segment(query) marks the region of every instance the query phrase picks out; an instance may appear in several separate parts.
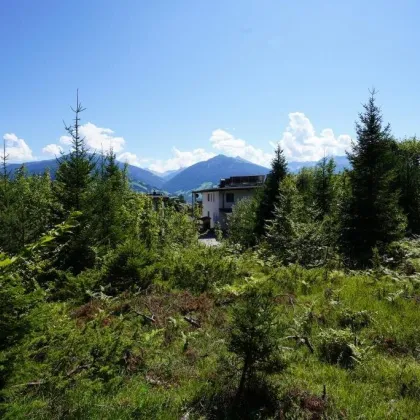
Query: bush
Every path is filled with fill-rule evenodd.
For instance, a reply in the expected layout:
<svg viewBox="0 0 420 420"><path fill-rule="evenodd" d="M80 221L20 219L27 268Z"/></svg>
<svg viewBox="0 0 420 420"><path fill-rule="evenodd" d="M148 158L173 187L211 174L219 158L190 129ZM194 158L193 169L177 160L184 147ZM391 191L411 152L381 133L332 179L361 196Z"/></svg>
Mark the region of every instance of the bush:
<svg viewBox="0 0 420 420"><path fill-rule="evenodd" d="M209 290L215 286L229 284L233 282L237 273L237 267L233 259L225 255L225 250L214 247L197 246L188 249L178 250L172 254L170 261L165 262L165 266L162 270L164 280L169 280L177 287L188 289L194 292L202 293Z"/></svg>
<svg viewBox="0 0 420 420"><path fill-rule="evenodd" d="M320 342L319 351L321 360L325 361L332 364L337 364L342 367L347 368L353 368L355 364L360 361L361 357L360 353L357 348L353 343L353 335L350 330L339 330L329 329L321 332L319 336Z"/></svg>
<svg viewBox="0 0 420 420"><path fill-rule="evenodd" d="M285 367L278 350L279 328L274 299L274 292L273 288L253 286L243 296L243 300L233 308L233 320L228 349L236 355L242 366L238 390L236 394L236 406L246 406L247 394L246 390L258 389L260 381L266 383L266 374L282 371Z"/></svg>
<svg viewBox="0 0 420 420"><path fill-rule="evenodd" d="M364 310L356 312L349 309L344 309L339 316L339 323L340 327L346 328L348 327L354 332L358 331L367 326L372 322L372 318L368 311Z"/></svg>
<svg viewBox="0 0 420 420"><path fill-rule="evenodd" d="M104 273L101 279L101 285L107 287L108 293L117 294L123 291L131 289L146 289L152 282L156 274L156 256L140 242L133 240L119 246L114 253L112 253L105 265Z"/></svg>
<svg viewBox="0 0 420 420"><path fill-rule="evenodd" d="M248 248L254 246L256 243L256 238L255 231L257 223L257 218L258 200L255 198L244 198L234 205L231 213L228 217L228 222L227 227L230 243L237 244L244 248Z"/></svg>

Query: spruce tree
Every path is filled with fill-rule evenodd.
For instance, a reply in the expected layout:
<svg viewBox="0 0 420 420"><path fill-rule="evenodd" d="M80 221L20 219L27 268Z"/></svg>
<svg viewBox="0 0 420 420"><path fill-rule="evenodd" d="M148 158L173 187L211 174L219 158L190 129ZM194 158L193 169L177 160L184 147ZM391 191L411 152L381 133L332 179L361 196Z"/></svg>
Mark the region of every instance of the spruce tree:
<svg viewBox="0 0 420 420"><path fill-rule="evenodd" d="M96 156L89 153L85 139L80 132L80 114L85 110L79 100L77 91L76 108L71 108L75 115L73 124L69 125L65 124L65 128L71 139L71 149L69 153L58 158L59 165L56 174L56 182L54 183L56 199L61 207L61 217L65 217L70 213L76 211L82 212L83 216L79 218L79 224L73 231L72 237L60 251L57 256L57 266L61 269L71 269L74 274L79 274L83 269L93 266L95 259L94 246L94 239L89 228L92 222L91 218L95 204L92 199L92 186L93 182Z"/></svg>
<svg viewBox="0 0 420 420"><path fill-rule="evenodd" d="M314 198L315 176L315 168L309 167L302 167L296 176L296 187L303 202L306 208L314 208Z"/></svg>
<svg viewBox="0 0 420 420"><path fill-rule="evenodd" d="M92 236L98 244L107 244L111 246L115 246L123 235L124 205L129 191L129 187L127 175L127 168L121 169L117 162L115 154L112 149L105 154L102 154L99 160L99 167L96 173L94 187L91 198L92 207L91 222Z"/></svg>
<svg viewBox="0 0 420 420"><path fill-rule="evenodd" d="M279 191L279 186L281 182L287 175L287 163L282 150L279 145L275 151L275 155L272 161L272 167L270 172L267 177L257 214L256 234L263 235L265 232L266 222L274 218L274 212L278 197Z"/></svg>
<svg viewBox="0 0 420 420"><path fill-rule="evenodd" d="M399 156L397 186L401 189L400 204L407 217L407 234L420 234L420 141L416 137L404 140L398 144L398 158Z"/></svg>
<svg viewBox="0 0 420 420"><path fill-rule="evenodd" d="M71 126L65 124L65 128L71 139L71 149L68 154L58 158L59 166L56 175L57 192L58 200L62 205L65 213L84 210L88 188L92 180L92 172L95 166L94 155L89 154L86 144L85 138L80 133L80 115L85 109L79 101L78 90L77 95L76 108L71 108L75 115L74 122Z"/></svg>
<svg viewBox="0 0 420 420"><path fill-rule="evenodd" d="M3 138L3 152L1 156L1 175L0 198L0 250L8 250L11 243L11 236L13 232L13 228L10 224L10 220L14 218L13 211L10 205L10 179L9 172L7 166L8 159L9 157L7 153L6 146L6 142Z"/></svg>
<svg viewBox="0 0 420 420"><path fill-rule="evenodd" d="M314 184L314 195L315 207L317 211L317 218L322 221L330 212L335 200L334 178L335 164L334 159L325 157L320 160L315 169Z"/></svg>
<svg viewBox="0 0 420 420"><path fill-rule="evenodd" d="M267 221L266 226L266 233L267 241L274 253L284 262L290 262L292 244L295 238L294 219L299 211L297 202L298 192L293 178L289 175L280 183L278 191L277 200L273 214L273 219Z"/></svg>
<svg viewBox="0 0 420 420"><path fill-rule="evenodd" d="M345 203L343 214L342 235L342 248L350 263L363 266L368 265L372 257L372 248L377 247L382 247L402 237L405 225L405 219L399 207L399 191L395 189L395 172L394 143L391 137L390 125L384 125L380 108L375 103L375 91L372 91L368 103L364 105L364 111L359 114L359 120L356 124L357 141L352 145L352 151L347 155L352 166L349 178L351 192Z"/></svg>

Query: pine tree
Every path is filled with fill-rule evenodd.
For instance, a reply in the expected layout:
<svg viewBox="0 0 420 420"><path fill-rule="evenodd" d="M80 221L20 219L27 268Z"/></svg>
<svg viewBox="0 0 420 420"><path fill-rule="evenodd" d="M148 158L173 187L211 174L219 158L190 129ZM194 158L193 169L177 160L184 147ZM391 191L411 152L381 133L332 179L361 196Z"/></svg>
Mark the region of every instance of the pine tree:
<svg viewBox="0 0 420 420"><path fill-rule="evenodd" d="M72 125L65 125L65 129L71 138L71 151L66 155L58 158L59 166L56 175L57 192L58 200L62 204L65 214L74 210L79 211L84 210L84 206L89 186L92 180L92 172L95 166L95 159L94 155L88 153L85 138L80 135L80 115L85 109L79 101L78 90L77 94L76 109L71 108L75 115L74 122Z"/></svg>
<svg viewBox="0 0 420 420"><path fill-rule="evenodd" d="M10 205L10 178L8 168L7 169L8 156L6 148L6 142L3 138L3 152L1 156L1 175L0 198L0 250L10 250L11 236L13 232L13 228L10 224L10 220L14 217L13 212Z"/></svg>
<svg viewBox="0 0 420 420"><path fill-rule="evenodd" d="M284 262L288 262L290 259L290 253L293 241L295 237L293 217L298 213L297 198L298 193L293 179L291 176L287 176L279 185L277 200L273 214L273 219L267 221L266 228L266 234L267 240L273 252Z"/></svg>
<svg viewBox="0 0 420 420"><path fill-rule="evenodd" d="M256 234L263 235L265 232L266 222L274 218L274 212L277 201L280 182L287 176L287 163L282 150L280 146L278 146L275 152L275 156L272 162L272 168L267 177L257 214Z"/></svg>
<svg viewBox="0 0 420 420"><path fill-rule="evenodd" d="M296 176L296 187L302 200L305 207L309 209L314 207L314 203L315 173L315 168L309 167L302 167Z"/></svg>
<svg viewBox="0 0 420 420"><path fill-rule="evenodd" d="M399 155L397 186L401 189L400 204L407 217L407 234L420 234L420 141L415 137L413 138L404 140L398 144L398 157Z"/></svg>
<svg viewBox="0 0 420 420"><path fill-rule="evenodd" d="M318 214L317 219L322 220L331 213L331 209L335 200L334 178L335 164L334 159L325 157L320 160L315 169L314 184L314 196L315 206Z"/></svg>
<svg viewBox="0 0 420 420"><path fill-rule="evenodd" d="M99 162L99 167L96 173L94 186L90 200L92 205L92 212L90 216L91 222L92 236L98 244L108 244L114 248L123 235L124 206L129 190L129 188L126 165L123 170L118 165L115 154L111 148L105 155L102 152Z"/></svg>
<svg viewBox="0 0 420 420"><path fill-rule="evenodd" d="M279 325L276 320L276 315L273 289L268 286L263 287L251 287L244 294L242 301L233 308L233 320L228 347L240 360L242 364L240 379L235 402L236 409L247 406L246 394L252 393L252 386L258 375L264 380L266 372L277 372L283 369L282 363L279 363L278 341L279 337Z"/></svg>
<svg viewBox="0 0 420 420"><path fill-rule="evenodd" d="M352 166L349 178L351 193L344 205L342 231L342 249L352 264L365 265L369 264L372 256L372 249L377 246L381 247L402 237L405 225L404 217L399 207L399 191L395 189L395 162L394 143L391 137L389 124L384 126L380 108L376 105L375 98L376 91L372 91L368 103L364 105L364 111L359 116L360 121L356 123L357 142L353 144L352 151L347 155Z"/></svg>

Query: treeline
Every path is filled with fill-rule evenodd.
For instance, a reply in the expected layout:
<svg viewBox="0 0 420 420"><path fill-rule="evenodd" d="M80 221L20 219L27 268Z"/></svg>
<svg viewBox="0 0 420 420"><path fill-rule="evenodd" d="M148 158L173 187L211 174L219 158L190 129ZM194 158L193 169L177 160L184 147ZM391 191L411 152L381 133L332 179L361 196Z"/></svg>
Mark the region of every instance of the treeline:
<svg viewBox="0 0 420 420"><path fill-rule="evenodd" d="M331 258L337 258L350 267L365 267L371 265L374 252L386 253L390 244L404 237L420 234L420 142L414 137L398 141L392 135L389 123L385 124L373 90L356 124L357 137L348 156L351 167L341 173L336 173L334 159L325 156L314 168L303 168L297 175L289 174L283 152L278 146L272 164L272 168L263 191L252 200L241 202L235 207L229 223L230 241L245 247L259 246L274 254L285 263L297 263L307 266L323 265Z"/></svg>
<svg viewBox="0 0 420 420"><path fill-rule="evenodd" d="M338 175L333 160L326 157L315 167L290 175L282 151L278 148L267 183L255 199L238 201L229 220L229 238L219 247L206 247L198 242L198 227L187 206L171 200L164 205L130 189L126 172L117 167L114 152L90 154L78 129L83 106L77 101L74 123L66 128L72 139L71 153L59 158L59 167L54 181L48 174L28 176L24 166L13 174L7 172L7 153L3 155L0 191L0 418L95 418L355 418L365 416L387 417L391 406L402 419L417 411L420 392L418 359L419 339L418 305L420 261L419 241L406 241L399 266L383 266L376 260L385 254L398 253L397 239L418 234L419 146L416 138L399 142L392 138L372 95L357 125L358 138L349 156L353 168ZM374 263L376 269L347 274L340 266L362 267Z"/></svg>
<svg viewBox="0 0 420 420"><path fill-rule="evenodd" d="M122 243L129 237L145 235L145 242L152 243L151 232L154 228L157 236L161 233L164 223L158 228L157 222L162 213L150 211L156 207L146 197L131 190L126 168L121 169L116 160L116 156L112 149L96 154L88 150L85 140L80 133L80 121L83 108L77 96L77 103L74 112L74 122L65 128L71 139L71 147L68 153L57 158L59 164L54 181L47 170L43 175L29 174L24 164L13 173L8 170L8 157L5 144L1 158L0 203L0 251L13 255L19 254L25 247L35 242L44 234L76 213L78 226L73 229L72 239L56 254L55 267L64 270L70 270L74 275L94 266L96 258ZM180 199L168 201L167 205L180 209L182 204ZM148 224L149 228L140 233L142 223ZM149 221L141 221L142 216Z"/></svg>

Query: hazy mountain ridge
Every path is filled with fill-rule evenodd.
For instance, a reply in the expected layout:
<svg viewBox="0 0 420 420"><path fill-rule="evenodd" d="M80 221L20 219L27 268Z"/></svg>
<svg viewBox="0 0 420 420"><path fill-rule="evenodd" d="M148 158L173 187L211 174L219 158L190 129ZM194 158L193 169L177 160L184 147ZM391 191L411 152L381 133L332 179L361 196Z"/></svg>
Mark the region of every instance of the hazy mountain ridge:
<svg viewBox="0 0 420 420"><path fill-rule="evenodd" d="M188 195L193 189L199 189L203 184L212 185L217 185L221 178L226 178L231 176L248 175L265 175L269 173L270 169L253 163L239 157L230 157L223 155L218 155L206 161L199 162L186 168L170 171L161 174L132 165L127 164L127 169L131 184L134 190L144 192L155 190L160 190L165 191L171 194L178 194L180 193ZM24 164L30 174L38 174L42 173L48 168L50 171L53 178L58 167L58 163L56 159L28 162ZM290 172L295 173L304 167L312 167L316 165L318 161L306 161L304 162L289 162L288 165ZM337 166L336 170L338 173L350 165L346 156L338 156L334 157ZM23 164L8 164L9 171L13 172ZM120 168L124 167L124 163L118 162Z"/></svg>
<svg viewBox="0 0 420 420"><path fill-rule="evenodd" d="M229 157L222 155L218 155L206 161L199 162L185 169L164 184L164 189L170 192L183 192L192 190L207 182L217 184L221 178L227 178L231 176L248 175L262 175L267 174L270 170L262 166L241 159Z"/></svg>

